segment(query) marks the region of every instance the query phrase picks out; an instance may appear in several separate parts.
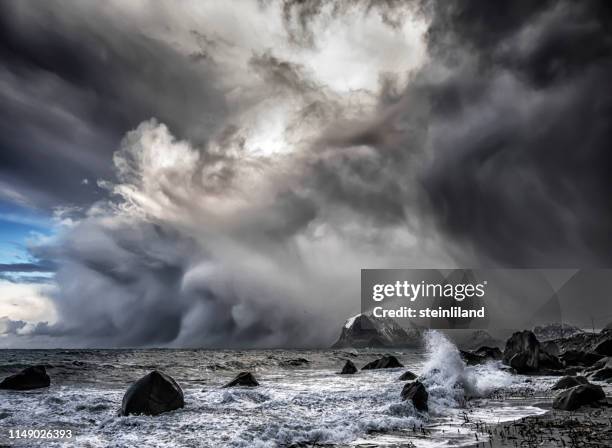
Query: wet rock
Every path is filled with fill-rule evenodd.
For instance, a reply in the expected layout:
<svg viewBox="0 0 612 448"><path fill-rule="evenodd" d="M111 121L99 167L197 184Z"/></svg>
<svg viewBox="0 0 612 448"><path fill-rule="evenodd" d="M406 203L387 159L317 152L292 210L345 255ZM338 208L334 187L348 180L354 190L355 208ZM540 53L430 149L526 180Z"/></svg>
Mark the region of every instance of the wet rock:
<svg viewBox="0 0 612 448"><path fill-rule="evenodd" d="M472 352L463 350L460 350L461 358L469 365L473 365L482 364L493 360L497 360L502 358L502 353L499 348L495 347L483 346Z"/></svg>
<svg viewBox="0 0 612 448"><path fill-rule="evenodd" d="M41 365L34 366L28 367L18 373L5 378L0 384L0 389L17 390L29 390L47 387L50 386L50 377L47 375L45 367Z"/></svg>
<svg viewBox="0 0 612 448"><path fill-rule="evenodd" d="M410 371L406 371L397 379L400 381L410 381L415 379L418 377L414 373Z"/></svg>
<svg viewBox="0 0 612 448"><path fill-rule="evenodd" d="M517 373L524 374L532 374L536 373L545 374L555 374L564 367L557 357L550 354L541 349L540 344L533 332L527 330L520 332L516 332L508 339L503 355L503 362L515 369Z"/></svg>
<svg viewBox="0 0 612 448"><path fill-rule="evenodd" d="M223 386L225 388L241 386L250 387L254 387L259 385L259 382L255 378L252 373L248 372L240 372L233 380Z"/></svg>
<svg viewBox="0 0 612 448"><path fill-rule="evenodd" d="M155 370L141 378L130 386L126 392L123 398L120 414L125 416L132 414L156 415L184 407L184 400L183 391L174 379L160 371Z"/></svg>
<svg viewBox="0 0 612 448"><path fill-rule="evenodd" d="M528 330L520 332L516 332L507 340L503 355L503 362L511 366L510 360L517 355L522 355L514 362L518 364L520 359L520 365L529 370L534 371L538 370L538 361L540 348L539 343L534 333Z"/></svg>
<svg viewBox="0 0 612 448"><path fill-rule="evenodd" d="M551 390L562 390L567 389L583 384L588 384L588 380L582 376L565 376L559 380L552 386Z"/></svg>
<svg viewBox="0 0 612 448"><path fill-rule="evenodd" d="M587 367L592 365L598 361L603 358L603 356L595 353L589 352L585 352L577 350L568 350L560 355L559 358L566 366L578 366Z"/></svg>
<svg viewBox="0 0 612 448"><path fill-rule="evenodd" d="M473 352L476 354L492 360L497 360L501 359L503 355L501 350L497 347L482 346Z"/></svg>
<svg viewBox="0 0 612 448"><path fill-rule="evenodd" d="M347 360L340 374L346 375L349 374L354 374L356 373L358 369L357 368L353 362L349 360Z"/></svg>
<svg viewBox="0 0 612 448"><path fill-rule="evenodd" d="M573 387L562 392L554 399L552 408L569 411L576 410L582 406L595 404L599 401L605 399L605 395L601 386L590 384L584 384Z"/></svg>
<svg viewBox="0 0 612 448"><path fill-rule="evenodd" d="M377 360L371 362L365 365L362 369L363 370L383 369L388 368L398 368L404 366L399 362L395 356L389 355L381 358Z"/></svg>
<svg viewBox="0 0 612 448"><path fill-rule="evenodd" d="M485 357L468 351L460 350L460 355L467 365L475 365L484 363L487 359Z"/></svg>
<svg viewBox="0 0 612 448"><path fill-rule="evenodd" d="M593 372L588 376L590 380L595 381L606 381L610 382L611 379L612 381L612 368L603 368Z"/></svg>
<svg viewBox="0 0 612 448"><path fill-rule="evenodd" d="M612 356L612 333L607 333L608 337L601 341L594 347L593 352L600 355L607 356Z"/></svg>
<svg viewBox="0 0 612 448"><path fill-rule="evenodd" d="M559 356L560 352L560 351L559 347L555 341L549 341L551 340L548 341L540 342L540 348L546 352L554 356Z"/></svg>
<svg viewBox="0 0 612 448"><path fill-rule="evenodd" d="M420 411L428 411L428 393L424 385L419 381L416 381L405 384L401 392L401 396L403 400L411 400L415 408Z"/></svg>
<svg viewBox="0 0 612 448"><path fill-rule="evenodd" d="M608 356L606 357L601 359L591 366L583 370L586 372L593 372L597 370L608 368L612 369L612 357Z"/></svg>
<svg viewBox="0 0 612 448"><path fill-rule="evenodd" d="M546 370L559 370L564 368L563 364L557 357L550 354L544 351L540 351L538 359L538 368Z"/></svg>
<svg viewBox="0 0 612 448"><path fill-rule="evenodd" d="M592 365L584 370L586 371L584 372L592 372L606 368L612 368L612 357L605 357L596 362Z"/></svg>

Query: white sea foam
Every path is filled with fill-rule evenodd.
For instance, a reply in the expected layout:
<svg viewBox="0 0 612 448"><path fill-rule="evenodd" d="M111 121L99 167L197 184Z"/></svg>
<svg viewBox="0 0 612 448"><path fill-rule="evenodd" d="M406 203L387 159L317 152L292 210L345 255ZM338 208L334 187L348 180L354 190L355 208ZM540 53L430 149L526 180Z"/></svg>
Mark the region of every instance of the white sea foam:
<svg viewBox="0 0 612 448"><path fill-rule="evenodd" d="M425 385L429 393L431 411L436 414L444 414L446 408L463 407L467 398L484 397L497 389L511 385L514 380L510 374L499 369L496 361L477 366L467 366L463 360L457 347L441 333L433 330L425 333L425 342L427 353L427 359L422 371L422 381Z"/></svg>

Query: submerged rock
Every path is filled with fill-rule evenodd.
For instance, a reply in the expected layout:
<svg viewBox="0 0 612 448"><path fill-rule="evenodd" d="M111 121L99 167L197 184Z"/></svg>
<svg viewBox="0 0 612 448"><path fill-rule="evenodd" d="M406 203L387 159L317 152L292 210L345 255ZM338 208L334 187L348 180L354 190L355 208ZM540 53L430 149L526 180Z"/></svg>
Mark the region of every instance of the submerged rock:
<svg viewBox="0 0 612 448"><path fill-rule="evenodd" d="M419 381L415 381L410 383L405 384L401 392L401 396L403 400L411 400L415 408L420 411L428 411L428 393L424 385Z"/></svg>
<svg viewBox="0 0 612 448"><path fill-rule="evenodd" d="M397 379L400 381L410 381L415 379L418 377L414 373L410 371L406 371Z"/></svg>
<svg viewBox="0 0 612 448"><path fill-rule="evenodd" d="M582 376L565 376L559 380L552 386L551 390L562 390L574 387L578 385L584 384L588 384L588 380Z"/></svg>
<svg viewBox="0 0 612 448"><path fill-rule="evenodd" d="M594 404L600 400L605 399L605 395L601 386L590 384L584 384L573 387L562 392L553 400L553 408L557 409L570 411L578 409L582 406Z"/></svg>
<svg viewBox="0 0 612 448"><path fill-rule="evenodd" d="M160 371L155 370L141 378L130 386L126 392L123 398L120 414L125 416L132 414L156 415L184 407L184 400L183 391L174 379Z"/></svg>
<svg viewBox="0 0 612 448"><path fill-rule="evenodd" d="M285 360L279 362L279 365L285 367L297 367L309 364L311 362L310 361L304 358L297 358L293 359Z"/></svg>
<svg viewBox="0 0 612 448"><path fill-rule="evenodd" d="M5 378L0 384L0 389L19 390L29 390L47 387L50 386L50 377L47 375L45 367L41 365L37 365L35 366L29 367L23 370L18 373Z"/></svg>
<svg viewBox="0 0 612 448"><path fill-rule="evenodd" d="M241 386L251 387L255 387L259 385L259 383L251 372L240 372L233 380L223 386L225 388Z"/></svg>
<svg viewBox="0 0 612 448"><path fill-rule="evenodd" d="M348 360L347 360L340 374L346 375L347 374L355 374L358 370L354 363L352 361Z"/></svg>
<svg viewBox="0 0 612 448"><path fill-rule="evenodd" d="M377 360L371 362L365 365L362 369L363 370L383 369L388 368L398 368L404 366L398 361L396 357L391 355L387 355Z"/></svg>

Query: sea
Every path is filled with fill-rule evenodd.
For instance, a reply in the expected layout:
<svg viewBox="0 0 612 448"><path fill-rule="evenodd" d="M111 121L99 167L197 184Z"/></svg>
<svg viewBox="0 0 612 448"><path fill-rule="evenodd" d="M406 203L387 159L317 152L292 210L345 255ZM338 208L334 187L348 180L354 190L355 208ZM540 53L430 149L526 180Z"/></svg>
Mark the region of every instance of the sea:
<svg viewBox="0 0 612 448"><path fill-rule="evenodd" d="M514 375L497 361L477 366L466 366L454 344L436 331L426 333L424 348L416 350L222 350L174 349L0 350L0 379L35 363L45 365L51 378L51 387L30 391L0 391L0 446L57 447L314 447L450 447L473 446L486 440L486 435L477 432L476 423L498 423L544 413L551 400L550 387L558 378ZM156 416L118 416L123 394L131 383L154 369L170 374L184 390L185 408ZM402 401L400 393L405 383L397 378L407 369L419 376L429 391L429 413L418 413L410 402ZM386 354L395 355L405 368L360 371L353 375L338 375L347 359L359 367ZM11 430L70 429L72 437L61 439L10 439ZM240 371L251 371L260 383L257 388L222 388Z"/></svg>

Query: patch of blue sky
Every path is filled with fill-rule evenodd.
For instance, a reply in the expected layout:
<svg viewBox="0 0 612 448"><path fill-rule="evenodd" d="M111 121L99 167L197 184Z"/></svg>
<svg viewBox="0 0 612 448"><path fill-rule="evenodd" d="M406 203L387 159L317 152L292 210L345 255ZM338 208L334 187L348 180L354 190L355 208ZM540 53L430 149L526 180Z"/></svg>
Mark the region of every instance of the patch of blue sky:
<svg viewBox="0 0 612 448"><path fill-rule="evenodd" d="M25 207L8 202L0 200L0 264L21 263L35 261L28 251L28 242L38 237L43 236L47 237L52 236L55 232L54 222L50 216L41 211Z"/></svg>

